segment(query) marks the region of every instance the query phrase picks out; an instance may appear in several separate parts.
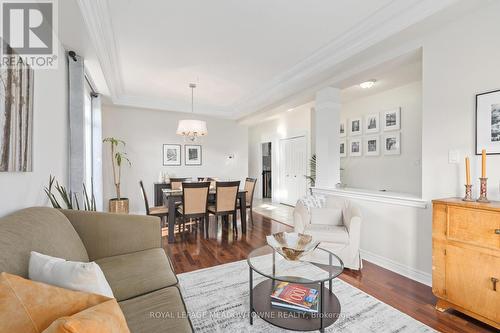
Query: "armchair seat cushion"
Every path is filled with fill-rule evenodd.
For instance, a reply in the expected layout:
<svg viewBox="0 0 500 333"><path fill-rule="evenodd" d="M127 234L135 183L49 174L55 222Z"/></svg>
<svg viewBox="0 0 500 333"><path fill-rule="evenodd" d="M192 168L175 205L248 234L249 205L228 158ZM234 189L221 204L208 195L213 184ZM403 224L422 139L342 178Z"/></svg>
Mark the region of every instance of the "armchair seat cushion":
<svg viewBox="0 0 500 333"><path fill-rule="evenodd" d="M138 333L161 332L192 332L192 328L188 319L182 298L178 288L174 286L155 291L147 295L136 297L119 303L131 332Z"/></svg>
<svg viewBox="0 0 500 333"><path fill-rule="evenodd" d="M116 299L120 301L134 297L177 284L178 281L173 271L168 258L163 249L159 248L147 250L95 260L101 268L111 288Z"/></svg>
<svg viewBox="0 0 500 333"><path fill-rule="evenodd" d="M349 244L349 235L345 227L346 226L338 226L322 224L310 224L305 229L304 233L312 236L315 241L325 242L341 244Z"/></svg>

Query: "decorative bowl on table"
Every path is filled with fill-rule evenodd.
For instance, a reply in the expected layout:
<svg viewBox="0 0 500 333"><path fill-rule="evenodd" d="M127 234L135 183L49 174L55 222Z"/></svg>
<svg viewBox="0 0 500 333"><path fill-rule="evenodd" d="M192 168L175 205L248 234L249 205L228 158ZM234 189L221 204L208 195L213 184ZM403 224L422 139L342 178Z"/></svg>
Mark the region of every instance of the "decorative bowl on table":
<svg viewBox="0 0 500 333"><path fill-rule="evenodd" d="M319 244L319 241L313 241L312 236L299 233L291 232L292 233L284 232L280 232L266 237L268 245L272 247L286 259L292 261L296 261L308 253L316 249Z"/></svg>

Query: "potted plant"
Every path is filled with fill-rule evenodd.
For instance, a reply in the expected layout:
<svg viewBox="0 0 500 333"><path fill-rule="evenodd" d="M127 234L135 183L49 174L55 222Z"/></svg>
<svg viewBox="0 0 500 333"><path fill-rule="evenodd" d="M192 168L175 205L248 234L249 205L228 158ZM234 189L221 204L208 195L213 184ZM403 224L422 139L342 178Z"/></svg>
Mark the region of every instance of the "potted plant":
<svg viewBox="0 0 500 333"><path fill-rule="evenodd" d="M121 197L120 185L121 177L121 167L124 162L128 163L130 167L131 165L130 160L126 157L126 153L119 150L119 145L125 146L125 142L121 140L111 137L110 137L103 140L103 143L110 143L112 162L113 179L116 193L116 197L109 200L109 212L116 213L122 213L127 214L129 211L129 199Z"/></svg>

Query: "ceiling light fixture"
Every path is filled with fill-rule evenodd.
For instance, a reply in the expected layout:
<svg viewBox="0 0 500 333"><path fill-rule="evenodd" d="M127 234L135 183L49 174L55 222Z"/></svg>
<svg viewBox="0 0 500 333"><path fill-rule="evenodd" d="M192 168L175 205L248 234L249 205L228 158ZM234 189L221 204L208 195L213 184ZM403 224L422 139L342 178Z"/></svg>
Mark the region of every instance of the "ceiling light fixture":
<svg viewBox="0 0 500 333"><path fill-rule="evenodd" d="M287 109L287 112L291 112L295 109L294 108L291 108Z"/></svg>
<svg viewBox="0 0 500 333"><path fill-rule="evenodd" d="M182 136L192 142L196 141L197 138L208 134L207 126L205 121L192 119L185 119L183 120L179 120L176 134ZM192 100L191 98L192 110L193 115L194 113L194 88L196 88L196 83L190 83L189 87L191 90Z"/></svg>
<svg viewBox="0 0 500 333"><path fill-rule="evenodd" d="M372 88L375 84L376 80L374 79L373 79L363 82L360 84L359 85L361 88L366 89Z"/></svg>

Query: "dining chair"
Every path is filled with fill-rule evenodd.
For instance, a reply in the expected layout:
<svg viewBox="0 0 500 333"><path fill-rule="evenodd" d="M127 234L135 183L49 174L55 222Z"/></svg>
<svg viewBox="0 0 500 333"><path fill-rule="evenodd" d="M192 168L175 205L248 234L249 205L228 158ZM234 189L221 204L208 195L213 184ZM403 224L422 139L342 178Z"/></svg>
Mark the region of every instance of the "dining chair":
<svg viewBox="0 0 500 333"><path fill-rule="evenodd" d="M170 178L170 185L172 190L181 190L182 188L182 183L191 178Z"/></svg>
<svg viewBox="0 0 500 333"><path fill-rule="evenodd" d="M147 215L156 216L161 218L162 222L164 222L164 217L165 219L168 215L168 207L164 206L160 206L150 207L149 204L142 180L139 181L139 182L143 199L144 201L146 212Z"/></svg>
<svg viewBox="0 0 500 333"><path fill-rule="evenodd" d="M209 206L208 210L211 214L215 215L217 221L219 216L227 216L232 215L233 223L233 230L237 232L237 227L236 223L237 219L237 200L240 181L230 181L226 182L216 182L216 187L215 204Z"/></svg>
<svg viewBox="0 0 500 333"><path fill-rule="evenodd" d="M246 192L246 198L245 209L250 209L250 218L252 225L253 223L253 203L254 193L256 185L257 179L255 178L246 178L245 183L244 189Z"/></svg>
<svg viewBox="0 0 500 333"><path fill-rule="evenodd" d="M204 225L208 227L208 221L209 217L208 210L209 182L184 182L182 185L182 203L177 210L182 220L183 229L185 232L185 222L190 219L201 220L202 233L204 229ZM206 228L208 235L208 228Z"/></svg>

